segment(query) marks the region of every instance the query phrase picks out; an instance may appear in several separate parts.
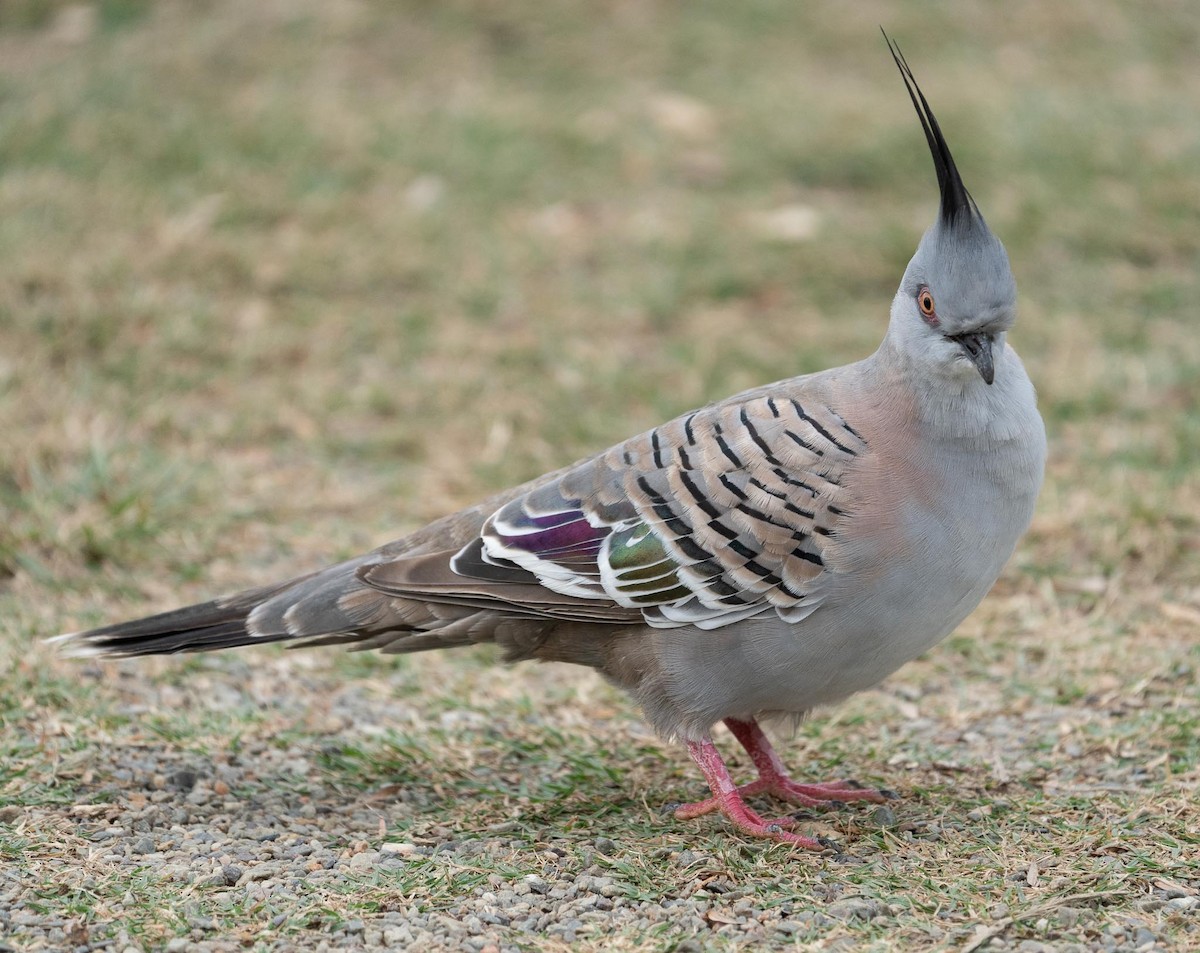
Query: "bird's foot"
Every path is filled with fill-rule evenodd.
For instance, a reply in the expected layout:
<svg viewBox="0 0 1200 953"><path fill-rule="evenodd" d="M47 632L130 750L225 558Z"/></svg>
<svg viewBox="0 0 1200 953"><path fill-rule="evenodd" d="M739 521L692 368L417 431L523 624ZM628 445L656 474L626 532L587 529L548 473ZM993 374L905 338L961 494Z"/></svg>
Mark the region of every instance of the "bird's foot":
<svg viewBox="0 0 1200 953"><path fill-rule="evenodd" d="M833 846L826 840L808 837L790 831L797 823L795 818L766 821L746 805L745 798L753 795L770 794L783 801L804 807L828 807L852 801L883 802L897 796L891 792L867 788L851 780L838 780L812 784L800 784L787 776L780 761L756 722L728 719L726 723L751 756L760 774L756 780L740 786L734 784L720 755L710 740L688 741L689 754L704 774L712 794L708 799L676 806L673 812L678 819L689 820L719 811L737 830L747 835L792 844L808 850L821 851Z"/></svg>
<svg viewBox="0 0 1200 953"><path fill-rule="evenodd" d="M759 779L764 792L786 802L808 807L821 807L856 801L882 803L897 796L893 792L868 788L852 780L836 780L812 784L798 783L784 774L766 776Z"/></svg>
<svg viewBox="0 0 1200 953"><path fill-rule="evenodd" d="M803 849L820 852L832 846L824 840L793 833L790 829L797 823L791 818L768 820L763 818L746 805L741 795L743 789L739 789L698 802L681 805L675 809L675 817L686 821L718 810L738 831L746 835L794 845ZM759 782L753 782L743 788L753 788Z"/></svg>
<svg viewBox="0 0 1200 953"><path fill-rule="evenodd" d="M803 784L792 780L785 771L782 762L756 721L729 718L724 722L750 756L759 772L759 779L739 789L745 794L766 793L786 802L805 807L824 807L854 801L865 801L880 803L898 797L894 792L867 788L853 780L837 780L812 784Z"/></svg>
<svg viewBox="0 0 1200 953"><path fill-rule="evenodd" d="M784 775L772 775L737 787L736 792L739 799L760 794L769 794L785 802L804 807L829 807L853 801L866 801L874 803L883 803L896 797L894 792L867 788L852 780L841 780L812 784L800 784ZM716 796L676 806L674 812L679 819L693 819L719 810L729 816ZM780 820L772 823L790 826L793 822L789 820Z"/></svg>

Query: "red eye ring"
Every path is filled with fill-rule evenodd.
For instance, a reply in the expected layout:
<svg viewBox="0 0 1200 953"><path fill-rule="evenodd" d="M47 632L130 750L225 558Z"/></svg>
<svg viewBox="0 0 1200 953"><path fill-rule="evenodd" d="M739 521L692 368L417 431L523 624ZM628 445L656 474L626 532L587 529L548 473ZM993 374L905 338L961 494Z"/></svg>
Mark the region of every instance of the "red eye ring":
<svg viewBox="0 0 1200 953"><path fill-rule="evenodd" d="M928 287L923 285L919 289L917 295L917 302L922 315L925 320L932 325L938 324L936 315L935 304L932 294Z"/></svg>

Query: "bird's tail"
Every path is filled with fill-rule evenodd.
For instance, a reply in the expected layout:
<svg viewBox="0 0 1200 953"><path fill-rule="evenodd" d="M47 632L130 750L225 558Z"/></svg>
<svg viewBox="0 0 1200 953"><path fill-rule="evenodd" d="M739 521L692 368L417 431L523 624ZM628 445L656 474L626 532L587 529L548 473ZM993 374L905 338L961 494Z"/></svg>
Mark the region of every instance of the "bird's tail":
<svg viewBox="0 0 1200 953"><path fill-rule="evenodd" d="M370 634L370 624L379 599L358 600L359 609L347 609L345 596L362 588L356 572L370 557L361 557L307 575L135 620L50 638L67 655L79 657L124 657L206 651L284 641L303 645L358 642Z"/></svg>
<svg viewBox="0 0 1200 953"><path fill-rule="evenodd" d="M185 652L199 652L286 640L294 637L286 632L258 632L251 627L249 619L254 610L300 580L294 580L282 584L244 591L236 595L184 607L139 619L57 636L46 640L59 645L64 654L76 657L127 657Z"/></svg>

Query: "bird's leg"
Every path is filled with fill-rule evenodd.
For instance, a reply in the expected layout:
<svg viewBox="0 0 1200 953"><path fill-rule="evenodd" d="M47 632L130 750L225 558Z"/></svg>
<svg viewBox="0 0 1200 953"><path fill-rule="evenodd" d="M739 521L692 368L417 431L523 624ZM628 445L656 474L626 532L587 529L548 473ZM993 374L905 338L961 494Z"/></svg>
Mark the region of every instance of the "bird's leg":
<svg viewBox="0 0 1200 953"><path fill-rule="evenodd" d="M793 844L808 850L823 851L827 846L816 839L796 834L784 829L793 825L791 820L772 822L766 821L747 806L742 797L743 788L739 788L734 784L720 755L710 740L700 742L689 741L687 746L690 755L702 771L714 796L706 801L679 806L675 811L676 816L686 820L719 810L738 830L748 835Z"/></svg>
<svg viewBox="0 0 1200 953"><path fill-rule="evenodd" d="M841 780L812 784L803 784L793 781L787 774L781 760L763 731L756 721L727 718L724 723L747 752L759 773L757 780L739 789L743 794L767 793L787 802L809 807L825 806L832 802L865 801L881 803L895 796L888 792L866 788L851 780Z"/></svg>
<svg viewBox="0 0 1200 953"><path fill-rule="evenodd" d="M688 819L719 811L744 833L800 843L808 849L824 849L820 842L797 835L778 836L779 829L795 825L791 818L767 823L745 804L743 797L766 793L792 804L815 807L856 800L880 803L896 796L890 792L865 788L850 779L812 784L800 784L789 778L780 759L756 720L729 719L724 722L750 756L760 776L755 780L740 786L734 786L723 761L711 741L688 743L689 754L702 770L714 795L708 799L679 806L675 811L677 818Z"/></svg>

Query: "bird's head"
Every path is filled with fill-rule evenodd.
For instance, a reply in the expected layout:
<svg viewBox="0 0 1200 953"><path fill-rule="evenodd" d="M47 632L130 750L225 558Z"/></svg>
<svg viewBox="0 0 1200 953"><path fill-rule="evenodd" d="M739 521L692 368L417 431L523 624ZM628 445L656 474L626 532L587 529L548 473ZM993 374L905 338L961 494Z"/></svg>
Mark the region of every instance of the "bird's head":
<svg viewBox="0 0 1200 953"><path fill-rule="evenodd" d="M1005 335L1016 319L1016 286L1005 249L990 230L963 183L941 129L898 47L888 38L888 43L925 132L940 187L940 207L937 219L926 232L906 270L893 304L890 333L906 355L935 373L955 378L981 377L989 386L994 381L997 360L1004 351Z"/></svg>

